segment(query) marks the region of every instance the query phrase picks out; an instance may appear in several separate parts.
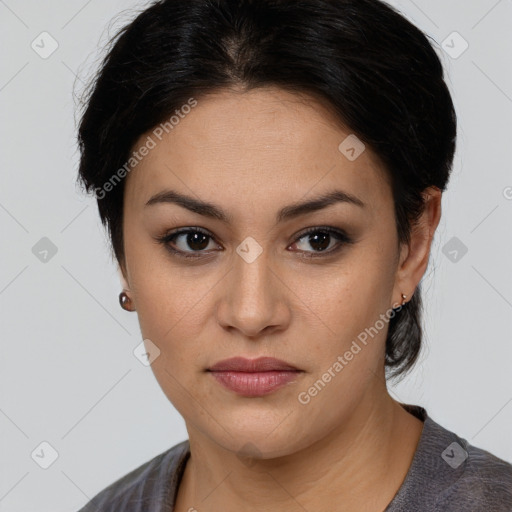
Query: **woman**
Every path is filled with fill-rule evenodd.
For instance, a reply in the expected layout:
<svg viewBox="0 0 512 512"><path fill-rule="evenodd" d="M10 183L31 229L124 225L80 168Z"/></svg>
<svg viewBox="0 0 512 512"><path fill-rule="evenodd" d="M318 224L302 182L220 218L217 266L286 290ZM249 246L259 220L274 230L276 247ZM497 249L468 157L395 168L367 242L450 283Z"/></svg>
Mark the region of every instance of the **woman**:
<svg viewBox="0 0 512 512"><path fill-rule="evenodd" d="M441 196L448 183L455 149L456 117L439 59L425 35L385 3L375 0L164 0L151 5L117 35L95 82L79 127L81 157L79 177L86 190L96 194L101 219L108 229L123 281L122 308L137 312L149 363L162 390L184 419L190 437L101 490L81 511L294 511L298 510L389 511L512 511L512 466L442 427L422 407L396 402L387 392L386 379L403 376L415 363L421 346L421 280L428 265L431 243L441 215Z"/></svg>

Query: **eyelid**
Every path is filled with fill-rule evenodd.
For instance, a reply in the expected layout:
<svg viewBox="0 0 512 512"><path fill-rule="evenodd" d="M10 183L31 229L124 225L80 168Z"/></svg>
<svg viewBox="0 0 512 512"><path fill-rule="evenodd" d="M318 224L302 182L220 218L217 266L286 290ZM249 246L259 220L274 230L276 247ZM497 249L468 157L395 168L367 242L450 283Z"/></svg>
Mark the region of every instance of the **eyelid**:
<svg viewBox="0 0 512 512"><path fill-rule="evenodd" d="M325 232L336 237L338 244L333 248L325 252L305 251L297 251L302 257L309 258L326 257L335 253L346 245L354 244L355 240L345 232L345 230L329 226L313 226L302 231L295 235L293 240L289 246L295 244L308 235L312 233ZM172 248L169 244L172 238L180 236L184 234L200 232L210 238L218 245L220 245L213 234L207 230L203 228L195 226L188 226L181 228L176 228L163 234L164 235L155 237L156 242L162 244L174 255L188 259L206 258L212 255L212 250L208 251L183 251Z"/></svg>
<svg viewBox="0 0 512 512"><path fill-rule="evenodd" d="M211 255L212 251L182 251L178 249L174 249L169 243L174 238L185 234L194 233L201 233L208 237L220 246L214 235L207 230L203 228L195 226L186 226L188 227L178 228L168 231L162 235L154 238L156 242L164 245L168 251L174 255L188 259L204 258Z"/></svg>
<svg viewBox="0 0 512 512"><path fill-rule="evenodd" d="M301 257L310 259L326 257L336 254L339 250L343 249L344 246L354 244L355 240L342 229L336 228L329 226L317 226L308 228L297 235L291 245L296 243L303 238L312 233L324 232L334 236L338 241L334 248L332 248L324 252L306 251L298 251L300 256Z"/></svg>

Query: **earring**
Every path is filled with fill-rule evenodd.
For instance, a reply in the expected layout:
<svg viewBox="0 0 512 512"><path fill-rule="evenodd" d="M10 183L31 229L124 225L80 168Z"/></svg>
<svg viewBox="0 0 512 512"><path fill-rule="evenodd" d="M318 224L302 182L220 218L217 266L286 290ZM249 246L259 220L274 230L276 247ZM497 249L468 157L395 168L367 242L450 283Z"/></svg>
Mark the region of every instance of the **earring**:
<svg viewBox="0 0 512 512"><path fill-rule="evenodd" d="M119 301L122 308L127 311L134 311L130 297L124 291L119 294Z"/></svg>
<svg viewBox="0 0 512 512"><path fill-rule="evenodd" d="M407 298L407 295L406 295L402 293L402 301L401 306L402 306L406 303L405 299Z"/></svg>

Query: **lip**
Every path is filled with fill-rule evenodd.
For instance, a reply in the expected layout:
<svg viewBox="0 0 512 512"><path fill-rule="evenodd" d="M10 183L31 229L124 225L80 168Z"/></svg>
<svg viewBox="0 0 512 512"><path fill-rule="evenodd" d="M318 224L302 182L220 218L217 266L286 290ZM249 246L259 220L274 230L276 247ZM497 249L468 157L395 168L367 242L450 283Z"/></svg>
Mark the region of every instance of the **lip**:
<svg viewBox="0 0 512 512"><path fill-rule="evenodd" d="M208 369L210 371L223 371L246 372L257 372L280 371L299 371L299 369L281 360L270 357L262 357L255 359L247 359L243 357L236 357L220 361Z"/></svg>
<svg viewBox="0 0 512 512"><path fill-rule="evenodd" d="M297 378L303 372L295 367L281 360L269 357L261 357L253 360L240 357L230 358L217 363L207 370L218 382L228 389L240 395L248 397L254 397L263 396L271 393L291 382Z"/></svg>

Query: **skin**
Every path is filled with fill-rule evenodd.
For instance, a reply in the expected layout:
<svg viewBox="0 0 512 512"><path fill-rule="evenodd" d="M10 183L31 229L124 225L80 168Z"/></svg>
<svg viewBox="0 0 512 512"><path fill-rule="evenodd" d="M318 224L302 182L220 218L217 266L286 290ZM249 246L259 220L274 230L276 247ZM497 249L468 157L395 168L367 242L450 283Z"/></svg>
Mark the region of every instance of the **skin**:
<svg viewBox="0 0 512 512"><path fill-rule="evenodd" d="M412 232L410 245L398 247L390 182L377 156L367 147L355 161L349 161L337 147L351 132L339 124L320 101L274 88L249 91L226 90L198 99L198 103L127 176L123 228L126 259L119 264L124 286L137 312L143 337L158 346L160 353L151 366L160 387L187 423L191 452L177 496L176 511L312 511L333 509L346 511L382 511L393 498L407 474L424 424L405 410L387 392L384 370L384 352L387 323L308 404L299 403L298 394L308 390L349 348L358 335L401 302L403 292L409 301L427 267L431 242L441 214L441 192L436 187L426 190L426 210ZM243 397L221 386L206 369L221 360L235 356L254 358L265 355L282 359L302 370L294 381L264 397ZM154 239L176 228L201 227L211 235L199 250L210 254L191 261L173 255ZM311 199L334 189L346 191L364 201L364 208L348 203L338 203L276 224L276 212L287 205ZM232 217L230 225L201 215L176 204L162 203L144 207L149 198L167 188L219 206ZM346 231L355 241L328 255L301 233L309 227L331 227ZM249 264L235 250L250 235L262 247L262 253ZM170 244L178 250L199 253L183 235ZM330 250L340 243L334 236L328 240ZM142 136L134 147L141 146L150 132ZM301 254L317 254L316 258L301 258Z"/></svg>

